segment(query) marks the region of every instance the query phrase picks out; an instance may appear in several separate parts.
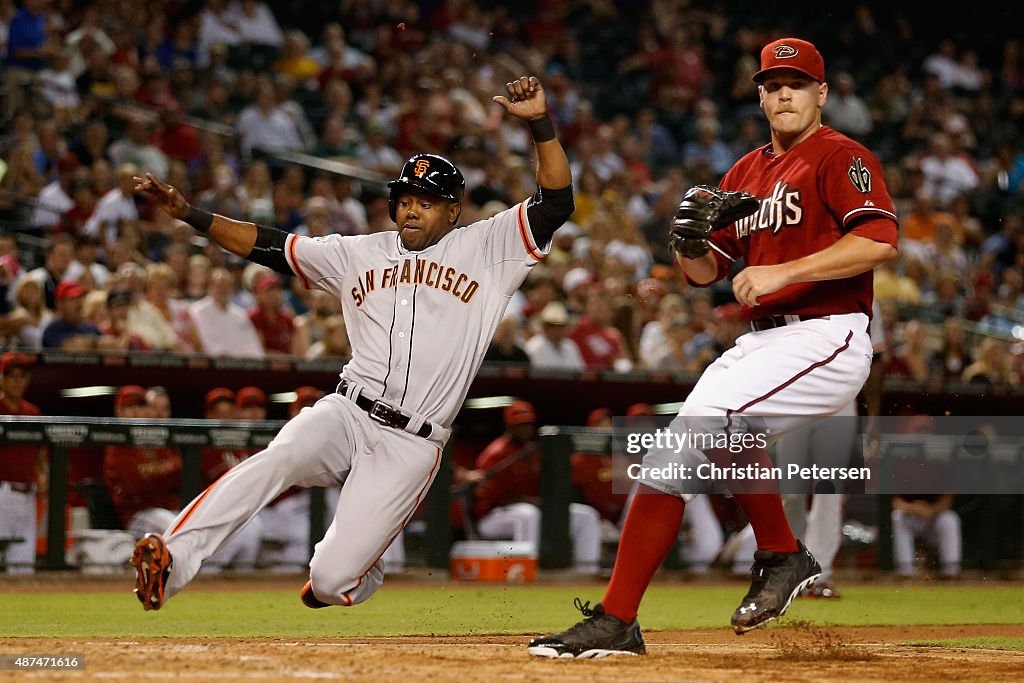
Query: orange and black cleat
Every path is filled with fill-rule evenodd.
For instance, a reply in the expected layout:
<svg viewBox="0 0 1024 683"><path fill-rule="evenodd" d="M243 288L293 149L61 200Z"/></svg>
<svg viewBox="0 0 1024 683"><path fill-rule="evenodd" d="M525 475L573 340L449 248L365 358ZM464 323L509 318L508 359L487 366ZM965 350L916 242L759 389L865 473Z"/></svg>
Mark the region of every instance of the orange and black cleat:
<svg viewBox="0 0 1024 683"><path fill-rule="evenodd" d="M158 610L163 606L165 586L172 560L171 556L162 537L159 533L148 533L136 543L134 552L131 562L136 569L137 573L135 593L145 610Z"/></svg>

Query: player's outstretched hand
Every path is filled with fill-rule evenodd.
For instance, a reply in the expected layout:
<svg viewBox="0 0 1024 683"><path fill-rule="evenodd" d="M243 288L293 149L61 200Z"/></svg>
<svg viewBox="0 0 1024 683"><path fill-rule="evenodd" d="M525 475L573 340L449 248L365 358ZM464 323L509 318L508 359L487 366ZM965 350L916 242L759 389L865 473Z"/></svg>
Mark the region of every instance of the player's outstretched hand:
<svg viewBox="0 0 1024 683"><path fill-rule="evenodd" d="M183 221L189 216L190 205L181 193L174 187L160 181L152 173L146 173L145 178L133 177L135 192L149 192L158 198L161 202L163 209L172 217Z"/></svg>
<svg viewBox="0 0 1024 683"><path fill-rule="evenodd" d="M540 82L535 76L523 76L506 84L507 97L502 95L496 96L492 99L502 106L506 112L518 118L525 120L540 118L547 113L546 98Z"/></svg>

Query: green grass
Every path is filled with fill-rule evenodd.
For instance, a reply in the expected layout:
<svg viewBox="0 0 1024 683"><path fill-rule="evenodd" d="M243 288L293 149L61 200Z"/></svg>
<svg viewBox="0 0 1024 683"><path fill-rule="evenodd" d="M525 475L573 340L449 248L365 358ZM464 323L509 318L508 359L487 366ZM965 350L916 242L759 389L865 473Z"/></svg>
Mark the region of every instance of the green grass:
<svg viewBox="0 0 1024 683"><path fill-rule="evenodd" d="M1024 638L998 637L975 637L973 638L964 638L933 640L912 641L904 643L906 645L924 647L954 648L986 649L1019 651L1024 652Z"/></svg>
<svg viewBox="0 0 1024 683"><path fill-rule="evenodd" d="M574 595L597 602L603 593L603 584L590 587L450 585L383 588L371 601L357 607L310 610L300 604L296 590L216 591L207 588L187 589L158 612L145 612L126 586L125 592L0 594L0 635L34 637L94 637L117 638L178 636L307 638L349 636L496 634L540 633L565 628L580 617L571 605ZM852 625L1024 624L1024 587L845 587L842 600L797 600L786 617L821 624ZM742 597L746 586L676 586L657 584L648 593L641 608L641 622L647 630L726 628L732 611Z"/></svg>

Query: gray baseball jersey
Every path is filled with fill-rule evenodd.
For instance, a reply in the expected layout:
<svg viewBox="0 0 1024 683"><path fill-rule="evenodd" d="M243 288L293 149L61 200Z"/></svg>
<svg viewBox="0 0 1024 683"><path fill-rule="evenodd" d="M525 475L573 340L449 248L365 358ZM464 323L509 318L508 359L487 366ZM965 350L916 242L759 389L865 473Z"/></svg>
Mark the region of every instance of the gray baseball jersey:
<svg viewBox="0 0 1024 683"><path fill-rule="evenodd" d="M377 422L354 401L353 391L329 394L294 417L264 450L233 468L187 507L164 534L174 562L166 584L166 600L182 589L217 548L233 539L255 514L289 486L342 485L334 520L314 551L307 588L322 603L348 606L367 600L382 585L384 570L381 557L422 501L440 465L441 449L510 298L545 252L534 241L526 209L529 199L493 217L450 232L432 246L414 253L404 248L396 231L360 236L288 237L284 248L291 268L307 287L318 287L340 298L354 354L340 376L363 397L383 400L414 418L403 431ZM426 420L433 427L427 440L415 435Z"/></svg>
<svg viewBox="0 0 1024 683"><path fill-rule="evenodd" d="M354 356L341 372L341 378L362 386L370 398L379 398L448 428L459 410L509 300L534 265L543 257L543 251L532 241L525 201L493 217L450 232L436 244L416 253L404 248L397 232L350 237L335 235L313 238L290 236L285 247L290 266L305 283L331 293L340 298Z"/></svg>

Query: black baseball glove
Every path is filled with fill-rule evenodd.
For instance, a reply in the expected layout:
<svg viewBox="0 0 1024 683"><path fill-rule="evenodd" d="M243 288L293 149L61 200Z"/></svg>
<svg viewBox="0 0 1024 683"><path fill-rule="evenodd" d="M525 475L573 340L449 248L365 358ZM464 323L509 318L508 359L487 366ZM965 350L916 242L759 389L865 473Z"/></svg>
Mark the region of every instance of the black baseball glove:
<svg viewBox="0 0 1024 683"><path fill-rule="evenodd" d="M722 190L712 186L699 185L688 190L683 197L677 209L669 234L669 244L671 248L686 258L694 259L699 258L708 253L709 247L708 238L710 234L756 212L759 207L759 199L745 192Z"/></svg>

